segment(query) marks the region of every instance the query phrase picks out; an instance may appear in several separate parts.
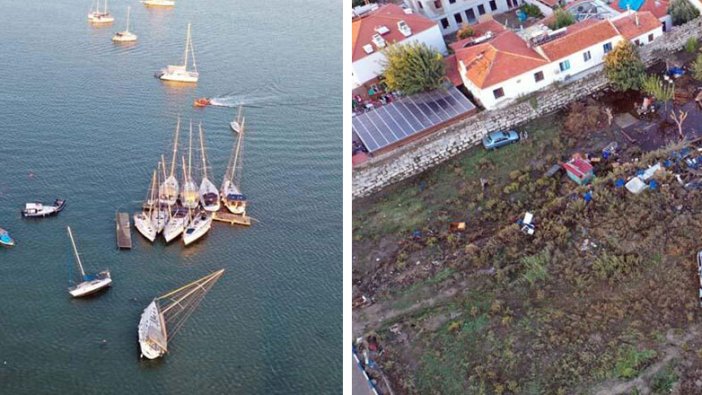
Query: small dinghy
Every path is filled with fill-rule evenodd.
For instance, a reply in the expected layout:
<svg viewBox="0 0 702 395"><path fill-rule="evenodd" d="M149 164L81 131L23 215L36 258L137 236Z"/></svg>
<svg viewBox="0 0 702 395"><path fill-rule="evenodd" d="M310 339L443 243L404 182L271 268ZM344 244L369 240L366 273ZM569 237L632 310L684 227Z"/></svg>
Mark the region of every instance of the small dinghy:
<svg viewBox="0 0 702 395"><path fill-rule="evenodd" d="M195 100L194 101L193 106L196 107L204 107L208 106L212 104L211 99L203 97L204 98L199 98Z"/></svg>
<svg viewBox="0 0 702 395"><path fill-rule="evenodd" d="M25 207L22 211L22 215L26 217L44 217L54 215L62 211L65 206L66 202L64 199L56 199L52 205L46 205L40 202L36 202L26 203Z"/></svg>
<svg viewBox="0 0 702 395"><path fill-rule="evenodd" d="M12 246L16 245L14 240L5 229L0 228L0 245L8 246Z"/></svg>

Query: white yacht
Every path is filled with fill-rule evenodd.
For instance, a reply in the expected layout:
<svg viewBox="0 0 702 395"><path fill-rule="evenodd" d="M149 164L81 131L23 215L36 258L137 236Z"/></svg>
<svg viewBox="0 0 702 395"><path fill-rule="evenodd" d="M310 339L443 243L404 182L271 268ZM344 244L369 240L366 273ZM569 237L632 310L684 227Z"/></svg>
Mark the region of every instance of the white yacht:
<svg viewBox="0 0 702 395"><path fill-rule="evenodd" d="M185 163L185 159L183 157L184 179L182 197L181 202L183 206L189 209L194 209L198 207L199 203L199 191L196 183L192 177L192 119L190 125L188 159L187 168Z"/></svg>
<svg viewBox="0 0 702 395"><path fill-rule="evenodd" d="M199 78L199 74L197 70L191 36L191 23L188 24L183 64L181 65L169 65L157 73L157 77L165 81L170 81L188 83L196 83ZM193 69L188 71L188 62L190 57L192 57L192 63Z"/></svg>
<svg viewBox="0 0 702 395"><path fill-rule="evenodd" d="M154 204L156 204L155 194L156 184L156 170L154 170L151 183L147 195L146 203L142 208L141 212L136 213L133 218L135 226L138 232L151 242L154 241L157 234L152 218L154 210Z"/></svg>
<svg viewBox="0 0 702 395"><path fill-rule="evenodd" d="M100 11L99 6L99 0L96 0L96 4L94 12L93 10L88 14L88 18L89 22L96 24L101 24L111 23L115 20L108 11L107 8L107 0L104 3L104 7L103 11Z"/></svg>
<svg viewBox="0 0 702 395"><path fill-rule="evenodd" d="M171 0L142 0L141 3L148 7L171 7L175 6L175 1Z"/></svg>
<svg viewBox="0 0 702 395"><path fill-rule="evenodd" d="M200 198L200 202L202 206L206 211L213 212L219 211L220 207L220 196L217 187L209 180L207 172L207 163L204 142L204 134L201 123L199 126L201 150L201 154L203 175L199 190Z"/></svg>
<svg viewBox="0 0 702 395"><path fill-rule="evenodd" d="M189 221L189 217L187 209L181 207L177 207L172 212L168 221L165 226L163 233L164 238L167 244L168 243L183 233Z"/></svg>
<svg viewBox="0 0 702 395"><path fill-rule="evenodd" d="M212 214L204 210L200 210L192 219L188 225L183 233L183 237L184 245L186 246L196 241L206 234L209 230L213 221Z"/></svg>
<svg viewBox="0 0 702 395"><path fill-rule="evenodd" d="M137 40L137 36L133 33L129 31L130 13L130 8L128 5L127 12L127 22L125 31L114 33L116 34L112 37L112 41L117 42L133 42Z"/></svg>

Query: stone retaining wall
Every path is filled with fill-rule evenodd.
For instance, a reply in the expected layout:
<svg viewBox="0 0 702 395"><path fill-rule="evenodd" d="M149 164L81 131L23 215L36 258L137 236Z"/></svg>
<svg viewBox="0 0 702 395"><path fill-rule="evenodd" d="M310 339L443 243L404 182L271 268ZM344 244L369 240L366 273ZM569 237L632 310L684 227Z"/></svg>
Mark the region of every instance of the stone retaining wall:
<svg viewBox="0 0 702 395"><path fill-rule="evenodd" d="M505 108L485 111L456 123L426 137L410 143L391 152L374 157L353 169L353 199L368 196L387 186L420 173L447 160L479 143L484 135L492 131L513 128L560 109L575 101L602 89L608 84L602 71L598 70L586 76L562 86L554 86L536 95L536 109L533 108L533 103L528 100L517 101ZM683 47L689 37L700 37L702 33L702 17L675 28L647 46L640 48L641 59L648 65L663 59Z"/></svg>

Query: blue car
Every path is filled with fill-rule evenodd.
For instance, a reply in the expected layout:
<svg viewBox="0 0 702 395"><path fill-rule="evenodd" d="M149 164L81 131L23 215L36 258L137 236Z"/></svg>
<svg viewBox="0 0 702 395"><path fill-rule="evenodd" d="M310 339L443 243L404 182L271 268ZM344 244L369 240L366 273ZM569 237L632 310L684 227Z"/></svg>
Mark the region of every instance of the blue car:
<svg viewBox="0 0 702 395"><path fill-rule="evenodd" d="M483 138L482 142L483 146L487 149L495 149L515 142L519 141L519 135L516 131L513 130L509 131L498 131L490 133Z"/></svg>

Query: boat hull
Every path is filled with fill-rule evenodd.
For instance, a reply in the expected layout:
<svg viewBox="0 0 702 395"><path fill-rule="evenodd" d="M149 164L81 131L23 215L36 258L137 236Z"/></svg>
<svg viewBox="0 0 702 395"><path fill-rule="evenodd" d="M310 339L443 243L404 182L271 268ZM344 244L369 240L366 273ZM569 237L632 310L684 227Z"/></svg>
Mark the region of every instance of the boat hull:
<svg viewBox="0 0 702 395"><path fill-rule="evenodd" d="M210 214L201 213L192 221L183 233L183 240L185 247L193 243L201 238L208 232L211 227L212 221L212 215Z"/></svg>
<svg viewBox="0 0 702 395"><path fill-rule="evenodd" d="M83 297L94 294L106 288L111 286L112 280L108 272L101 273L102 276L93 280L85 281L78 284L74 287L68 289L71 296L75 298L79 297Z"/></svg>
<svg viewBox="0 0 702 395"><path fill-rule="evenodd" d="M163 73L159 78L163 81L177 82L186 83L197 83L199 79L198 76L179 74L175 74Z"/></svg>
<svg viewBox="0 0 702 395"><path fill-rule="evenodd" d="M137 36L131 33L127 32L121 32L112 37L112 41L121 43L128 42L133 42L137 40Z"/></svg>
<svg viewBox="0 0 702 395"><path fill-rule="evenodd" d="M165 0L167 1L159 0L155 1L143 0L145 1L141 1L141 3L148 7L174 7L175 5L175 1L171 1Z"/></svg>
<svg viewBox="0 0 702 395"><path fill-rule="evenodd" d="M57 199L52 206L42 205L44 204L39 202L31 203L27 203L22 211L22 215L25 217L45 217L55 215L62 211L66 205L66 201L61 199Z"/></svg>
<svg viewBox="0 0 702 395"><path fill-rule="evenodd" d="M152 222L145 213L140 213L133 216L135 227L140 234L144 237L151 242L154 242L157 234Z"/></svg>
<svg viewBox="0 0 702 395"><path fill-rule="evenodd" d="M159 308L154 300L143 310L138 327L138 339L142 357L149 359L155 359L160 357L165 354L166 350L157 344L157 340L161 341L165 346L167 343L167 338L163 336L164 330L162 321L159 314Z"/></svg>
<svg viewBox="0 0 702 395"><path fill-rule="evenodd" d="M171 218L165 227L163 234L166 243L169 243L183 233L187 225L187 217L179 218Z"/></svg>

